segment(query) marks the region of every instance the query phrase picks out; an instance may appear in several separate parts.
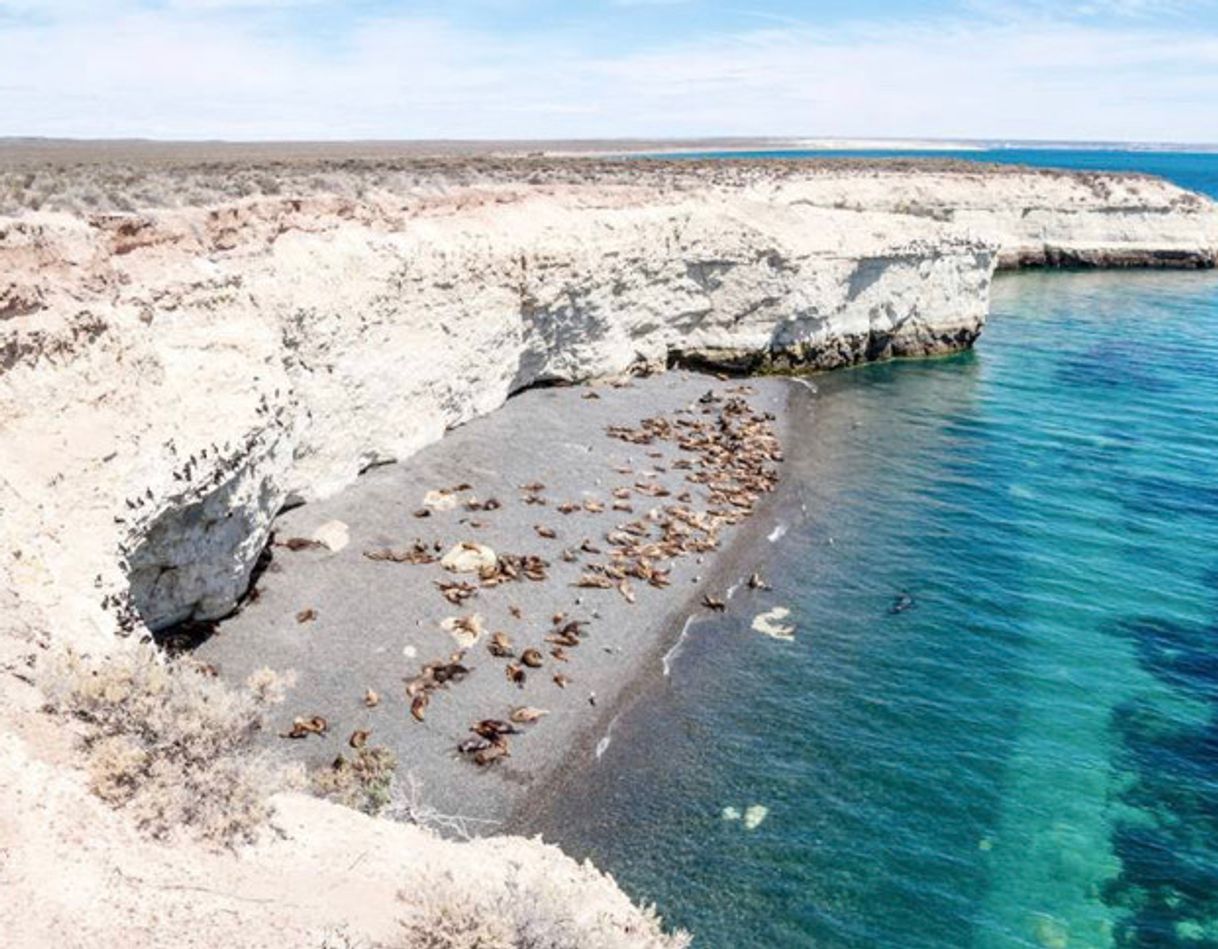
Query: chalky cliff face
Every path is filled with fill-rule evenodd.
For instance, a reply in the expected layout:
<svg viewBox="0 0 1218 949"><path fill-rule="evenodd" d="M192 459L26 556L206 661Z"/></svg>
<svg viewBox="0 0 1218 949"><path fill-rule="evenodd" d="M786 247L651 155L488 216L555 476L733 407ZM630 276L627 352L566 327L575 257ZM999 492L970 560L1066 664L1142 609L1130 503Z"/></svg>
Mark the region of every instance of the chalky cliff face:
<svg viewBox="0 0 1218 949"><path fill-rule="evenodd" d="M1211 266L1218 243L1218 214L1203 200L1153 179L1035 173L849 172L769 175L752 165L733 185L689 175L664 187L631 179L544 185L466 184L439 197L377 193L359 201L318 195L123 215L30 214L0 222L0 372L0 505L6 534L0 576L4 622L15 631L104 646L116 632L221 616L234 607L282 505L332 495L372 464L406 457L451 427L497 407L514 391L540 382L575 381L680 361L746 369L831 368L877 359L950 352L970 345L983 326L994 267L1032 263Z"/></svg>

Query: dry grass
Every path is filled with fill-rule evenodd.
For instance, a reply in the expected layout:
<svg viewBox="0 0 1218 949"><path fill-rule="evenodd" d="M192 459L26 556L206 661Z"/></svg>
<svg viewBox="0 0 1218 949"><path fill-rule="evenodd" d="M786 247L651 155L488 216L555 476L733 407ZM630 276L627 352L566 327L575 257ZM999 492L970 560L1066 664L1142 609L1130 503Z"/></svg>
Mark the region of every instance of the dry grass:
<svg viewBox="0 0 1218 949"><path fill-rule="evenodd" d="M14 215L33 210L63 211L83 215L193 206L215 206L255 197L333 195L359 201L375 193L424 201L462 187L599 185L645 186L667 190L739 185L813 173L952 173L999 175L1016 173L1076 178L1104 198L1111 179L1147 178L1134 173L1067 172L937 158L857 158L696 160L543 156L523 143L494 145L382 143L267 143L242 146L198 143L22 143L0 140L0 215ZM630 142L609 145L610 150L629 148Z"/></svg>
<svg viewBox="0 0 1218 949"><path fill-rule="evenodd" d="M341 755L329 766L314 773L312 783L314 792L321 796L371 815L378 815L390 802L396 763L396 758L390 750L382 746L359 748L351 758Z"/></svg>
<svg viewBox="0 0 1218 949"><path fill-rule="evenodd" d="M559 881L543 878L541 884L515 885L513 880L485 879L471 881L449 878L425 892L401 893L398 898L411 905L404 922L403 949L586 949L684 949L692 941L686 932L665 933L653 908L630 909L629 914L585 913L576 893Z"/></svg>
<svg viewBox="0 0 1218 949"><path fill-rule="evenodd" d="M91 790L106 802L131 814L138 826L154 838L169 838L181 827L206 841L224 846L253 839L270 814L268 796L297 782L293 772L252 751L253 739L262 727L265 708L282 698L285 679L267 669L253 675L244 689L233 689L189 659L168 660L150 646L135 646L102 658L87 658L71 652L56 653L39 664L38 678L51 710L75 717L83 726L82 742L87 755Z"/></svg>

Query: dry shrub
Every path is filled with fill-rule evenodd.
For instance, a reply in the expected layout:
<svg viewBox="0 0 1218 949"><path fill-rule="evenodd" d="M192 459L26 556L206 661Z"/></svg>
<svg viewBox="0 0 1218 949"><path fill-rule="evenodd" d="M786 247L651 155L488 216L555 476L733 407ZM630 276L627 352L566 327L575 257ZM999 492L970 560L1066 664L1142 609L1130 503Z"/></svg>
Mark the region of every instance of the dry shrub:
<svg viewBox="0 0 1218 949"><path fill-rule="evenodd" d="M587 911L587 892L564 884L560 877L525 883L489 875L475 880L446 874L432 885L411 893L401 892L398 897L411 907L404 921L404 946L408 949L683 949L691 944L688 933L665 934L654 909L646 907L596 913Z"/></svg>
<svg viewBox="0 0 1218 949"><path fill-rule="evenodd" d="M264 669L250 677L245 689L234 689L208 673L207 669L188 659L168 660L151 646L135 646L101 658L84 657L67 650L41 662L38 678L52 710L72 715L84 724L83 742L87 753L91 788L101 799L130 813L142 830L157 838L170 837L177 828L186 828L204 840L225 845L251 840L270 814L268 796L293 784L293 773L251 750L268 705L282 699L286 678Z"/></svg>
<svg viewBox="0 0 1218 949"><path fill-rule="evenodd" d="M376 815L390 802L396 762L396 758L388 748L381 746L359 748L352 759L340 754L331 765L314 773L312 783L316 794L371 815Z"/></svg>

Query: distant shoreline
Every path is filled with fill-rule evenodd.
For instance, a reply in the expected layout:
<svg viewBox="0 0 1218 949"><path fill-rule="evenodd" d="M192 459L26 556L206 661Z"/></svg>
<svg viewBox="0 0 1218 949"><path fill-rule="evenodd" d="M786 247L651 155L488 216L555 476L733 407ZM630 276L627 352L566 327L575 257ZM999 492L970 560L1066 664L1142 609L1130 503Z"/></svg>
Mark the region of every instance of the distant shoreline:
<svg viewBox="0 0 1218 949"><path fill-rule="evenodd" d="M13 136L0 138L0 164L25 166L56 163L97 163L151 161L180 162L297 162L303 160L397 160L439 158L602 158L607 156L682 155L709 152L773 152L796 151L846 152L869 151L900 152L1011 151L1105 151L1206 154L1218 153L1218 143L1061 142L1048 140L903 139L834 137L715 137L682 139L646 138L547 140L410 140L256 141L121 139L69 139Z"/></svg>

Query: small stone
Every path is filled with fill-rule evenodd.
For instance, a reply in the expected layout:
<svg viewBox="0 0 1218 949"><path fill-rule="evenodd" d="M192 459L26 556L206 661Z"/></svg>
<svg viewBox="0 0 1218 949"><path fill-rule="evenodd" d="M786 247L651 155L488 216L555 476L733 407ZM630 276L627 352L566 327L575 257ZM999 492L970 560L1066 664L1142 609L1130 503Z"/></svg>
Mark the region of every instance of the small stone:
<svg viewBox="0 0 1218 949"><path fill-rule="evenodd" d="M347 524L339 520L331 520L318 527L312 535L312 539L323 545L333 552L339 552L349 544L349 529Z"/></svg>

